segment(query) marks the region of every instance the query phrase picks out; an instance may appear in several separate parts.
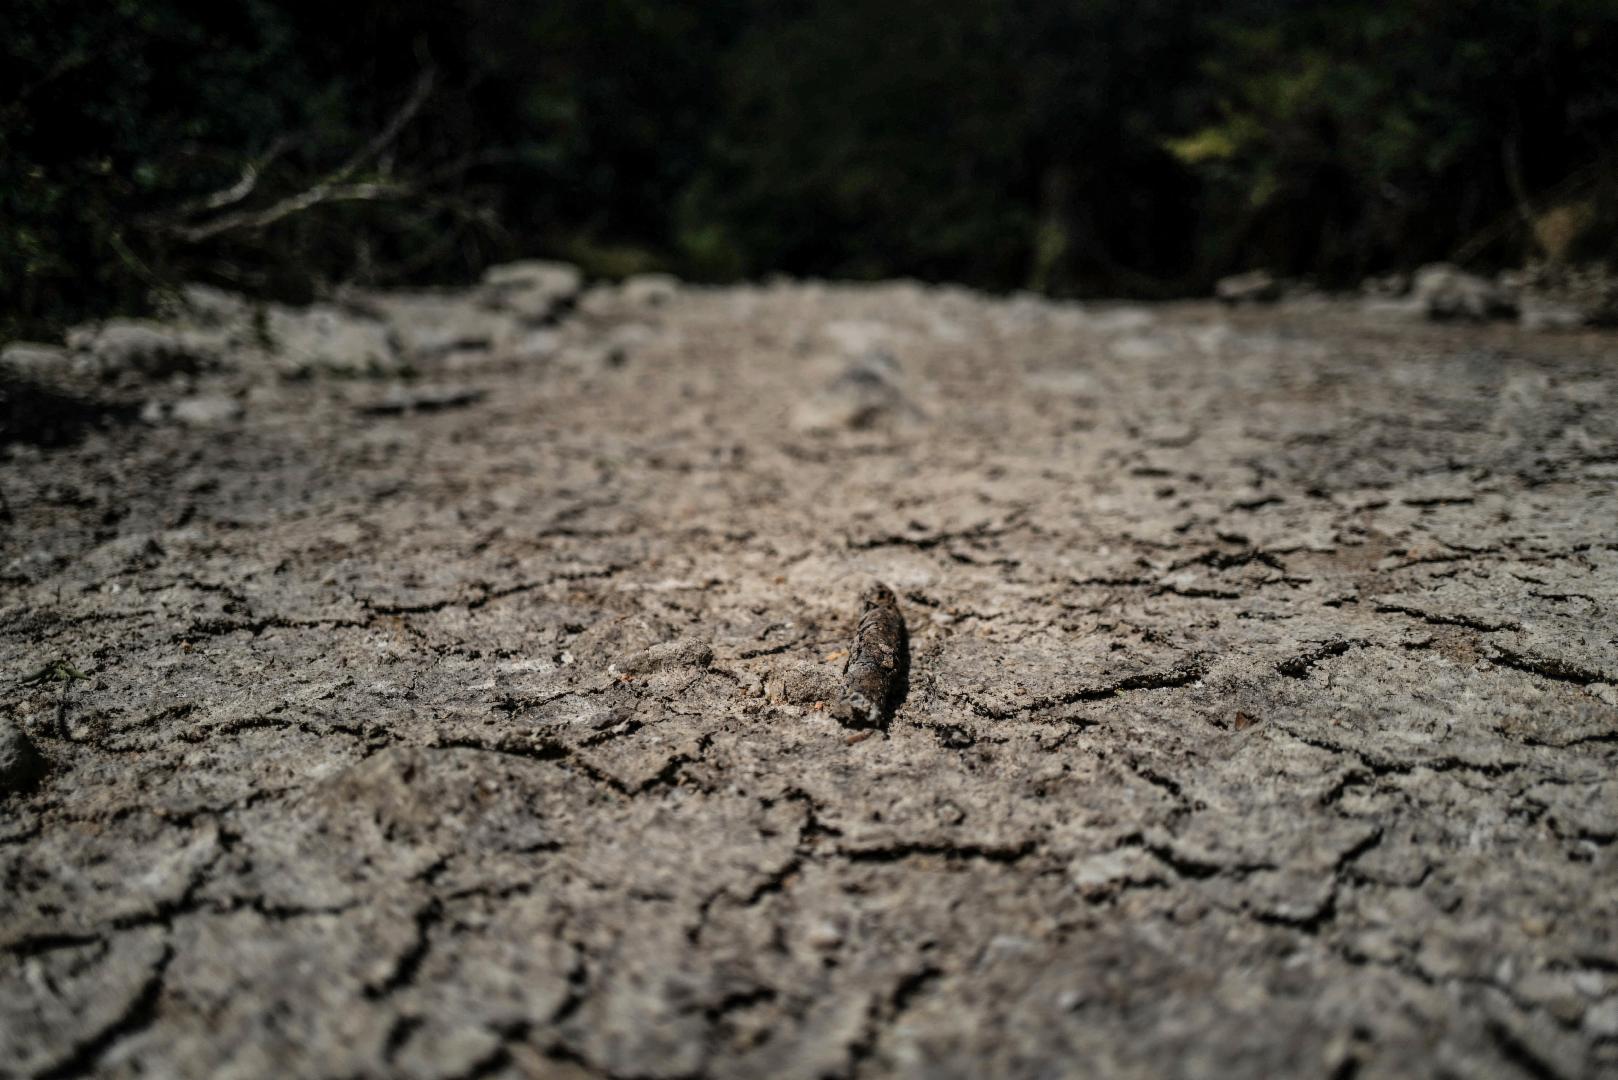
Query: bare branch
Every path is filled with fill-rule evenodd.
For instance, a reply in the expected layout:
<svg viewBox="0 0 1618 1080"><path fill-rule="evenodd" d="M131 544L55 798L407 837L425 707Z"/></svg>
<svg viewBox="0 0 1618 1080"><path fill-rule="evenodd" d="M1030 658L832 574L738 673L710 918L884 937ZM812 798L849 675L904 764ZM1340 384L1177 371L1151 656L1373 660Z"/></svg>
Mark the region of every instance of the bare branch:
<svg viewBox="0 0 1618 1080"><path fill-rule="evenodd" d="M179 223L200 212L219 210L242 201L254 191L264 170L295 142L291 135L282 135L261 155L244 165L239 179L229 187L189 201L170 211L143 219L141 224L176 229L183 227Z"/></svg>
<svg viewBox="0 0 1618 1080"><path fill-rule="evenodd" d="M378 134L337 169L306 190L261 209L226 214L195 225L173 227L183 240L194 243L206 240L226 232L244 229L261 229L320 204L332 202L372 200L399 196L410 190L407 186L385 181L349 183L350 178L391 144L414 117L430 94L434 77L432 68L423 70L410 97ZM210 209L233 204L246 197L256 183L257 171L250 165L242 178L231 188L210 197L203 205Z"/></svg>
<svg viewBox="0 0 1618 1080"><path fill-rule="evenodd" d="M387 181L368 181L335 186L323 183L257 212L244 212L228 215L201 226L179 230L182 238L191 242L198 242L226 232L241 229L258 230L320 204L344 202L373 201L403 197L414 190L411 186Z"/></svg>
<svg viewBox="0 0 1618 1080"><path fill-rule="evenodd" d="M423 69L409 98L378 135L322 183L339 184L346 180L393 142L420 109L430 95L434 79L434 68L428 67Z"/></svg>

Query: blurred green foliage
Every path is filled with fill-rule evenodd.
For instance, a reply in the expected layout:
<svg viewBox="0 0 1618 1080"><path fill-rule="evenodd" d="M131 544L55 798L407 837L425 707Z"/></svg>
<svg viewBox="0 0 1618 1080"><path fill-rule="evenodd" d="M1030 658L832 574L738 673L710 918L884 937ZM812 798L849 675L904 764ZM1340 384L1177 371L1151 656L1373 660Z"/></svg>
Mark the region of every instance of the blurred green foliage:
<svg viewBox="0 0 1618 1080"><path fill-rule="evenodd" d="M1618 0L1237 0L1212 6L1184 0L550 0L359 0L337 5L301 0L99 0L10 0L0 7L0 335L41 332L95 312L138 309L157 288L195 277L259 293L306 299L339 282L385 283L465 279L496 258L549 252L606 275L657 267L714 280L767 273L948 279L989 287L1153 296L1202 291L1217 274L1256 265L1333 284L1442 257L1506 266L1534 256L1611 260L1618 218ZM337 176L344 196L212 233L201 226L276 206ZM433 91L393 138L364 152L400 114L425 71Z"/></svg>
<svg viewBox="0 0 1618 1080"><path fill-rule="evenodd" d="M1203 181L1205 267L1228 266L1239 260L1344 283L1373 270L1446 257L1509 265L1530 257L1612 260L1618 232L1611 217L1618 191L1618 4L1603 0L1403 0L1275 8L1219 20L1214 46L1200 62L1217 118L1167 145ZM1580 207L1588 227L1565 242L1541 235L1541 218L1565 207Z"/></svg>

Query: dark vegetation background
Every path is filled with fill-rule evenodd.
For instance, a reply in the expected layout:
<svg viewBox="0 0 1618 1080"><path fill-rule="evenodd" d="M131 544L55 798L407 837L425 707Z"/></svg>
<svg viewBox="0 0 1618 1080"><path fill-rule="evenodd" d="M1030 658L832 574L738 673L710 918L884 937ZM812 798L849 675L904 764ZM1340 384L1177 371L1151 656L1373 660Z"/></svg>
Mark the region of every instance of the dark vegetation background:
<svg viewBox="0 0 1618 1080"><path fill-rule="evenodd" d="M1538 258L1611 261L1618 232L1618 0L1392 0L1291 3L1280 0L700 0L284 0L8 0L0 6L0 336L43 333L91 313L137 309L165 284L191 278L298 300L346 279L373 284L456 281L512 255L553 254L607 276L656 267L711 281L779 272L858 278L899 275L1064 293L1158 296L1203 292L1217 275L1257 265L1343 287L1367 274L1449 257L1486 269Z"/></svg>

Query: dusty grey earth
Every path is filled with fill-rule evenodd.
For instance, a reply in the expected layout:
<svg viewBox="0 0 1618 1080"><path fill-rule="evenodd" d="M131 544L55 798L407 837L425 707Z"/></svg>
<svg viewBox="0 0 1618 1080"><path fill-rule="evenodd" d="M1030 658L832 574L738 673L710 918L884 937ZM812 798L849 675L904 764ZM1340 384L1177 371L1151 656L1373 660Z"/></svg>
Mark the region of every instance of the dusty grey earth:
<svg viewBox="0 0 1618 1080"><path fill-rule="evenodd" d="M1061 304L907 285L697 289L654 278L583 290L559 267L516 267L463 294L348 296L310 311L255 307L200 289L165 322L81 330L67 349L11 348L0 393L0 1075L24 1077L641 1077L1470 1076L1594 1077L1618 1068L1618 338L1392 320L1349 304L1308 302L1261 310ZM855 731L833 715L860 591L874 578L895 591L910 634L905 696L884 727Z"/></svg>

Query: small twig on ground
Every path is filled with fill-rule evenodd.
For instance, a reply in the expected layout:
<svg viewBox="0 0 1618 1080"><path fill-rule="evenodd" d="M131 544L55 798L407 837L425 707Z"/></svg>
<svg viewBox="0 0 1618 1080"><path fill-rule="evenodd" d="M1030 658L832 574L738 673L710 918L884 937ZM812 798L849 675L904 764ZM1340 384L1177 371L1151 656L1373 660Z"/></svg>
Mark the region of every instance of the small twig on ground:
<svg viewBox="0 0 1618 1080"><path fill-rule="evenodd" d="M906 629L894 595L888 586L874 582L862 593L860 618L844 669L845 685L841 698L833 705L832 714L847 726L874 727L882 724L899 693L906 662Z"/></svg>

